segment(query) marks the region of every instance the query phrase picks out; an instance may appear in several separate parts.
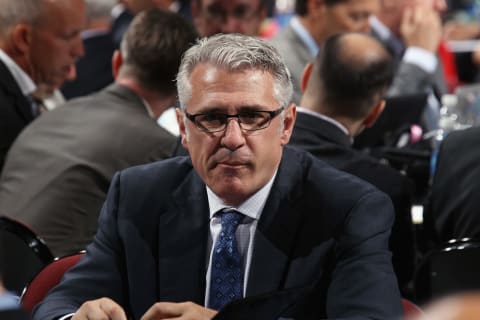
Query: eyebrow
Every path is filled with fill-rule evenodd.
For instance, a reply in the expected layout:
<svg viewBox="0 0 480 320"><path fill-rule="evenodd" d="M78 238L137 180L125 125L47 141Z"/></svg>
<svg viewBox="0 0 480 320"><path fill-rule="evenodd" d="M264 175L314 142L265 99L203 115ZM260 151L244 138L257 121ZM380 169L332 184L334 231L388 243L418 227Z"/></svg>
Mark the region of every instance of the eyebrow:
<svg viewBox="0 0 480 320"><path fill-rule="evenodd" d="M269 110L267 109L269 108L265 106L255 105L244 105L246 106L241 106L237 108L238 112L261 111ZM198 110L197 114L214 113L221 113L228 114L228 112L225 108L217 107L205 107Z"/></svg>

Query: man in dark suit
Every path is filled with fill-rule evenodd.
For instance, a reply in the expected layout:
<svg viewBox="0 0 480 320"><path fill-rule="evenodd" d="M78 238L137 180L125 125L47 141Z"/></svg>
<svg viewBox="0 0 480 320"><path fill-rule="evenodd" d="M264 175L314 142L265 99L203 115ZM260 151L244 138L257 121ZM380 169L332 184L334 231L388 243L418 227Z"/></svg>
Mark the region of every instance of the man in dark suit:
<svg viewBox="0 0 480 320"><path fill-rule="evenodd" d="M388 197L363 181L334 169L305 152L286 147L295 122L295 105L290 103L292 86L287 67L272 46L261 39L235 34L226 34L202 39L184 55L177 79L181 109L177 113L183 145L188 149L191 157L180 157L122 171L114 178L101 214L98 232L85 257L46 298L35 311L34 319L52 319L74 313L72 319L170 319L210 319L215 316L219 319L276 319L280 317L302 319L394 319L401 316L400 296L391 264L387 243L394 214Z"/></svg>
<svg viewBox="0 0 480 320"><path fill-rule="evenodd" d="M73 100L62 107L42 115L19 136L8 155L4 171L0 178L0 211L29 226L44 239L56 257L81 250L91 241L96 231L99 212L114 173L127 167L169 157L176 142L175 137L157 125L156 120L164 110L175 104L177 92L174 81L183 52L195 41L197 34L187 21L173 13L153 10L139 16L127 32L121 52L116 52L113 61L116 83L96 94Z"/></svg>
<svg viewBox="0 0 480 320"><path fill-rule="evenodd" d="M480 175L479 154L476 148L480 142L480 127L450 133L441 144L439 152L428 205L425 215L427 225L432 226L435 232L434 240L440 243L453 239L470 238L480 238L480 217L478 210L480 203L478 196L480 189L479 179Z"/></svg>
<svg viewBox="0 0 480 320"><path fill-rule="evenodd" d="M85 6L83 0L68 0L64 1L42 0L6 0L1 2L0 15L0 172L4 164L5 157L13 141L25 126L31 122L38 113L30 97L35 90L37 85L42 84L57 88L70 76L71 69L76 59L83 54L83 45L80 36L80 32L85 23Z"/></svg>
<svg viewBox="0 0 480 320"><path fill-rule="evenodd" d="M336 34L327 39L320 53L313 64L309 64L305 71L302 84L304 92L290 144L308 151L320 159L342 170L355 175L371 183L391 197L396 211L396 217L390 242L390 247L393 253L393 262L401 289L405 288L413 274L414 254L412 227L410 216L412 186L410 180L392 168L352 148L352 140L363 128L371 126L380 114L385 104L383 97L393 78L393 65L392 58L379 42L366 34L352 33Z"/></svg>

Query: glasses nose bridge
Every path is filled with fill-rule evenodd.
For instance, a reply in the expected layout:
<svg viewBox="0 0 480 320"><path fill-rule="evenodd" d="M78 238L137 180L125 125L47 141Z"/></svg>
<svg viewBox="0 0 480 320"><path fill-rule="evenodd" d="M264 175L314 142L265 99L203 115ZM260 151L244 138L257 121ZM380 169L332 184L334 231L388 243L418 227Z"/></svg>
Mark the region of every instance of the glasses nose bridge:
<svg viewBox="0 0 480 320"><path fill-rule="evenodd" d="M240 115L238 114L234 115L226 115L225 121L225 125L224 132L228 131L229 123L230 125L230 120L236 120L237 123L240 130L241 132L243 129L241 124Z"/></svg>

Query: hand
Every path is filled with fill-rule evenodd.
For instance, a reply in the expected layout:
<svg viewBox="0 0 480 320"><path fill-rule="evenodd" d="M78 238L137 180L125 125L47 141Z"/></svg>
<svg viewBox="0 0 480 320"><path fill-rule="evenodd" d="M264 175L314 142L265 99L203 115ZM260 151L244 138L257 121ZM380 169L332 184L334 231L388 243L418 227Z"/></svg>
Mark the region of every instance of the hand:
<svg viewBox="0 0 480 320"><path fill-rule="evenodd" d="M100 299L88 301L83 304L77 311L71 319L72 320L127 320L124 310L118 304L112 300L107 298L100 298Z"/></svg>
<svg viewBox="0 0 480 320"><path fill-rule="evenodd" d="M435 53L442 38L442 26L440 17L438 13L431 9L419 6L411 8L406 8L403 15L400 28L400 32L406 47L414 46L422 48L431 52Z"/></svg>
<svg viewBox="0 0 480 320"><path fill-rule="evenodd" d="M210 309L204 307L191 302L176 303L166 302L157 302L142 316L141 320L161 320L166 319L189 320L209 320L213 318L217 313L217 311Z"/></svg>

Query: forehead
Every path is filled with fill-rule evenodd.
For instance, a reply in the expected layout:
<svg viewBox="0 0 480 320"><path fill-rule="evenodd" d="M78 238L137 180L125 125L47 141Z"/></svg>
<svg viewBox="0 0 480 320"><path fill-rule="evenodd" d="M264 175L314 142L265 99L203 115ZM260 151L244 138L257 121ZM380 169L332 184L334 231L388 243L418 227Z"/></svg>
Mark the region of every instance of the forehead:
<svg viewBox="0 0 480 320"><path fill-rule="evenodd" d="M56 27L57 28L66 28L70 26L74 27L78 27L79 24L84 24L86 19L86 9L85 4L83 0L48 0L44 2L44 7L42 21L44 24L48 24ZM81 28L85 25L80 25Z"/></svg>
<svg viewBox="0 0 480 320"><path fill-rule="evenodd" d="M201 7L209 7L214 6L226 8L232 8L240 6L249 7L255 8L259 6L262 0L198 0L200 4Z"/></svg>
<svg viewBox="0 0 480 320"><path fill-rule="evenodd" d="M206 64L199 64L194 69L190 77L190 83L192 88L192 92L189 105L203 106L228 107L232 107L253 105L266 106L275 105L276 101L274 95L274 82L272 74L261 70L251 69L236 71L231 71Z"/></svg>

